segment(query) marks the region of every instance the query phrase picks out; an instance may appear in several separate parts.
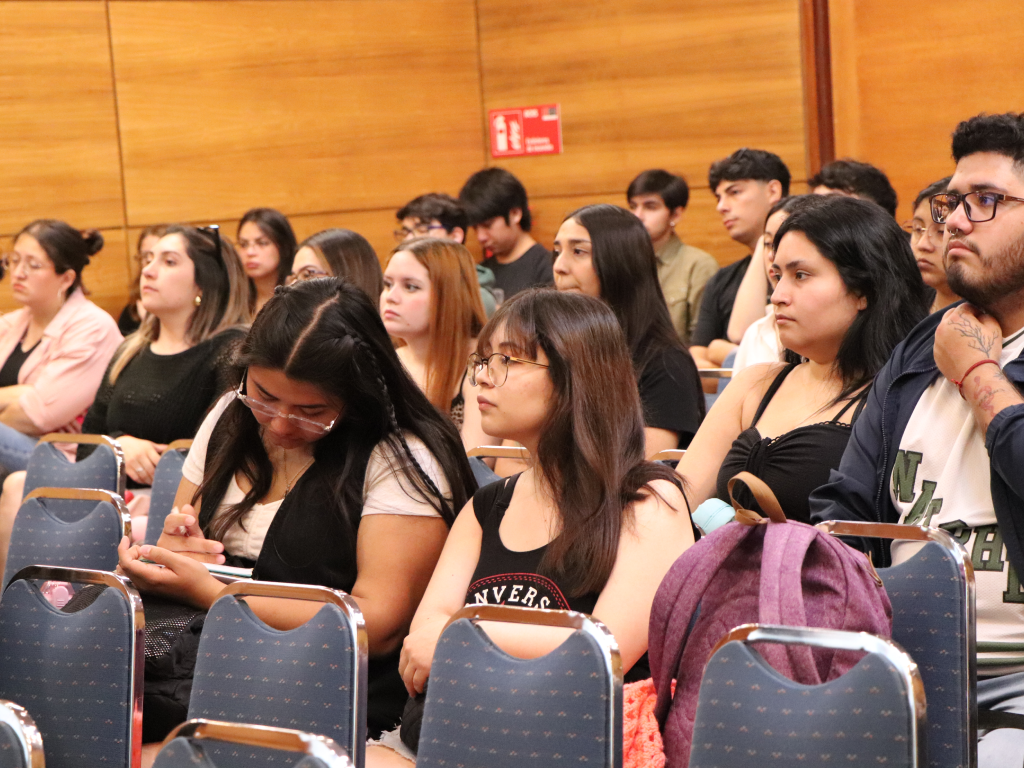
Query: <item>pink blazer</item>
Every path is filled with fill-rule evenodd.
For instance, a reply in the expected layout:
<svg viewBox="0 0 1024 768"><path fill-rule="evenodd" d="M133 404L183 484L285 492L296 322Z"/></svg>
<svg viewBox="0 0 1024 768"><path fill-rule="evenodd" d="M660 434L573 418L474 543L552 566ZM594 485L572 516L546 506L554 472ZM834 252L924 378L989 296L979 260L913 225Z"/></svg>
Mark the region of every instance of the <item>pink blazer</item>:
<svg viewBox="0 0 1024 768"><path fill-rule="evenodd" d="M80 432L80 425L76 420L92 403L110 360L123 338L111 316L86 299L81 289L77 289L47 326L39 343L25 361L19 373L18 383L33 387L21 395L18 402L26 415L36 426L41 434L52 432ZM24 308L0 316L0 365L6 360L24 335L29 323L29 310Z"/></svg>

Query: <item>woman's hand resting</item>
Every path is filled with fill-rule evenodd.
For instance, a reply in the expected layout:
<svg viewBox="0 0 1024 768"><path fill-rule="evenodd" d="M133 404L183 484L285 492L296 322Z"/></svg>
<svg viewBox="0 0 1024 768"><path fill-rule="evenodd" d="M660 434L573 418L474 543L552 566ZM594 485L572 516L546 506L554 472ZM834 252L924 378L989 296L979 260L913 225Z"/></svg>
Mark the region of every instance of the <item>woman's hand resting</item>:
<svg viewBox="0 0 1024 768"><path fill-rule="evenodd" d="M123 452L126 470L129 478L141 485L152 485L156 466L162 454L167 450L168 446L122 434L117 440Z"/></svg>

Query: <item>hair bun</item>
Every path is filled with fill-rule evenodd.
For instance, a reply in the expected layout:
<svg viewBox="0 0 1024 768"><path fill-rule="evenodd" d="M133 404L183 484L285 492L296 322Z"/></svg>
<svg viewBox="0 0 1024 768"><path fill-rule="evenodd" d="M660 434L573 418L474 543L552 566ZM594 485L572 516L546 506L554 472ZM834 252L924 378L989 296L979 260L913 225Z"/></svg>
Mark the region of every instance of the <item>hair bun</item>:
<svg viewBox="0 0 1024 768"><path fill-rule="evenodd" d="M85 243L88 256L94 255L102 249L104 244L104 239L101 233L94 229L91 229L80 232Z"/></svg>

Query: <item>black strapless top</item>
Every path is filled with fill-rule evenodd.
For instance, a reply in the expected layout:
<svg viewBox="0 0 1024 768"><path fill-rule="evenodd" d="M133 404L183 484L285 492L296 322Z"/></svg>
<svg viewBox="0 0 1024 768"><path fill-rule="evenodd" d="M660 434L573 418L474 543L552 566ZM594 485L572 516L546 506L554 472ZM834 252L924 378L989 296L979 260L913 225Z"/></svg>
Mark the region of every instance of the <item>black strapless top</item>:
<svg viewBox="0 0 1024 768"><path fill-rule="evenodd" d="M737 437L723 462L718 475L716 496L729 503L728 480L740 471L748 471L762 480L772 489L788 519L811 523L808 499L811 492L828 482L831 469L838 468L853 426L838 422L851 406L857 405L853 417L854 422L866 402L867 389L853 399L831 421L798 427L775 438L762 438L756 425L768 404L796 364L791 364L782 370L773 382L760 403L751 426ZM762 512L750 492L739 483L736 489L736 501L746 508Z"/></svg>

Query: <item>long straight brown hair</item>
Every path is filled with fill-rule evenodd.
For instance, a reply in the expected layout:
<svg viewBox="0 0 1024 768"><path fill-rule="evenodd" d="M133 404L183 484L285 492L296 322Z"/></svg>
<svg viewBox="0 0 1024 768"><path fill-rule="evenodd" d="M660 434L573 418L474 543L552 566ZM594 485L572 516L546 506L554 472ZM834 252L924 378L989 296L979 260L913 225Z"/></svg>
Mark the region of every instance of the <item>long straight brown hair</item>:
<svg viewBox="0 0 1024 768"><path fill-rule="evenodd" d="M632 361L620 323L611 309L600 299L546 289L533 289L520 293L502 305L483 329L477 345L481 357L491 353L490 337L500 328L514 355L535 361L539 348L547 355L554 394L537 449L536 466L554 496L560 519L560 532L548 546L541 564L541 572L559 581L575 596L602 590L614 567L622 526L632 524L632 504L643 498L640 490L655 480L667 480L683 490L682 479L665 465L645 460L644 422Z"/></svg>
<svg viewBox="0 0 1024 768"><path fill-rule="evenodd" d="M453 241L435 238L418 238L398 245L388 257L385 268L395 254L401 251L408 251L427 269L431 283L430 332L431 336L426 365L425 392L431 403L444 413L448 413L467 366L468 350L473 339L477 338L486 321L475 265L471 253L462 245Z"/></svg>

